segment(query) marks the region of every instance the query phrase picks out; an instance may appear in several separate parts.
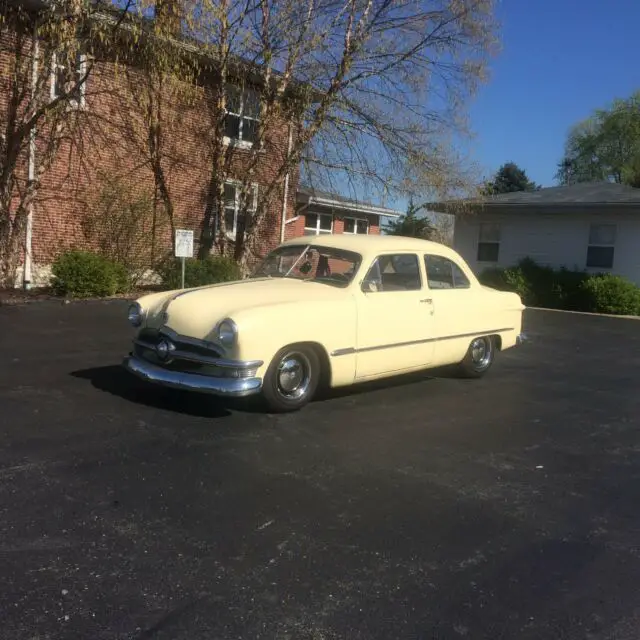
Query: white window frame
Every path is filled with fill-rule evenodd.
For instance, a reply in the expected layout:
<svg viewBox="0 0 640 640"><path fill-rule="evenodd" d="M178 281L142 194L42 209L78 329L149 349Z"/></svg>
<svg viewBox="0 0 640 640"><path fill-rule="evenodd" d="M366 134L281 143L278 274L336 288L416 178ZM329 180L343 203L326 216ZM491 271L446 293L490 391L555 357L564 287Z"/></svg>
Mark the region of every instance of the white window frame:
<svg viewBox="0 0 640 640"><path fill-rule="evenodd" d="M351 235L368 235L370 230L370 224L369 220L365 218L360 218L351 216L347 216L343 218L343 222L350 220L354 221L354 231L346 231L343 226L343 233ZM363 234L358 234L357 228L360 223L366 224L366 232Z"/></svg>
<svg viewBox="0 0 640 640"><path fill-rule="evenodd" d="M478 239L476 256L477 262L491 264L495 264L499 262L501 243L502 229L499 223L487 221L479 223L478 228ZM480 245L497 245L498 251L497 256L495 260L480 260ZM483 227L497 227L497 240L482 240L483 232L482 234Z"/></svg>
<svg viewBox="0 0 640 640"><path fill-rule="evenodd" d="M238 89L240 96L240 105L239 112L233 112L226 108L225 109L225 115L232 115L239 118L239 138L231 138L226 135L222 138L225 145L232 145L248 149L252 148L255 142L251 141L243 140L242 136L243 132L243 125L246 120L251 120L258 123L260 119L259 117L248 116L244 114L245 98L246 92L250 91L256 94L260 105L260 93L252 87L243 88L231 85Z"/></svg>
<svg viewBox="0 0 640 640"><path fill-rule="evenodd" d="M69 106L73 108L85 108L86 104L86 89L88 78L86 77L87 69L87 54L81 53L79 57L79 62L76 68L76 72L80 78L85 78L78 88L80 96L79 101L75 99L69 98L68 101ZM57 70L63 66L58 63L55 51L52 55L50 81L50 99L55 100L60 95L57 90Z"/></svg>
<svg viewBox="0 0 640 640"><path fill-rule="evenodd" d="M334 226L334 217L332 214L322 213L316 213L312 211L305 213L305 222L304 231L312 231L316 232L312 235L327 235L333 234ZM330 217L331 221L331 230L320 229L320 220L322 216ZM307 227L307 215L313 215L317 217L316 225L313 227ZM306 235L310 235L312 234L304 234Z"/></svg>
<svg viewBox="0 0 640 640"><path fill-rule="evenodd" d="M588 232L587 254L585 261L586 268L591 269L603 270L604 269L612 269L615 261L615 248L618 231L616 223L602 222L590 222ZM601 248L613 248L613 254L610 266L605 267L599 266L592 266L588 264L588 253L590 247ZM592 242L592 234L595 227L613 227L613 243L609 244L598 243Z"/></svg>
<svg viewBox="0 0 640 640"><path fill-rule="evenodd" d="M238 180L228 179L224 181L225 186L229 185L235 187L234 192L234 221L232 229L226 228L225 231L228 238L232 239L236 237L238 216L239 212L241 189L242 182ZM258 183L251 183L250 188L253 192L253 201L247 209L247 214L253 214L257 211ZM227 208L227 201L225 197L222 215L226 217Z"/></svg>

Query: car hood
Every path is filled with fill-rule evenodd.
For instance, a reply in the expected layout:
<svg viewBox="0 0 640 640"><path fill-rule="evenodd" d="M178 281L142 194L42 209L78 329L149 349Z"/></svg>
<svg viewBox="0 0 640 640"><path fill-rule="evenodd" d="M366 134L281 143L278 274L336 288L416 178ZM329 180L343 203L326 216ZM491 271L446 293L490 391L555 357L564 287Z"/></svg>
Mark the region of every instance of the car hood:
<svg viewBox="0 0 640 640"><path fill-rule="evenodd" d="M297 302L302 304L344 297L346 293L344 289L321 283L287 278L260 278L213 285L175 292L165 300L158 312L150 315L148 326L158 328L163 325L182 335L208 340L217 322L228 317L233 318L234 313L261 306Z"/></svg>

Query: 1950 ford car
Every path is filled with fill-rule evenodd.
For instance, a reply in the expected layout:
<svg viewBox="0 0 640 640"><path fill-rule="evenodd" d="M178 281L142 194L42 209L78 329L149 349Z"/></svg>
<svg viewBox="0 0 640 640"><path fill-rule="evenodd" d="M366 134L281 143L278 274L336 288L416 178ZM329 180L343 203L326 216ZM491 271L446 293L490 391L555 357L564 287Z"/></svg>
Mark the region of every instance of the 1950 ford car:
<svg viewBox="0 0 640 640"><path fill-rule="evenodd" d="M494 290L480 284L464 260L452 249L431 241L395 236L351 235L320 235L289 240L270 253L248 279L189 289L150 294L139 299L129 307L129 321L138 331L124 366L139 377L159 385L225 396L261 394L272 412L297 410L311 400L321 385L335 387L455 363L464 377L482 377L491 366L496 353L519 344L524 307L518 294Z"/></svg>

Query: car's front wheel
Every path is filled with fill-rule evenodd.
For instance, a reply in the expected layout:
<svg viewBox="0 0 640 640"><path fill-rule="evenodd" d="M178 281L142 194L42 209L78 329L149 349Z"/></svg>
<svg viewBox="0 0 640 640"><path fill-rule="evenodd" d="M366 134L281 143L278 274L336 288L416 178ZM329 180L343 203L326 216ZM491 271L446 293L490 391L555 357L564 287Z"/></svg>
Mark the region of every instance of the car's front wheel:
<svg viewBox="0 0 640 640"><path fill-rule="evenodd" d="M484 375L491 366L494 360L496 346L495 341L491 336L477 337L471 341L466 354L459 366L459 372L463 377L472 378L478 378Z"/></svg>
<svg viewBox="0 0 640 640"><path fill-rule="evenodd" d="M320 379L321 368L319 359L314 349L306 345L291 345L280 350L274 357L267 370L264 380L262 393L270 411L279 413L298 410L308 403L315 395Z"/></svg>

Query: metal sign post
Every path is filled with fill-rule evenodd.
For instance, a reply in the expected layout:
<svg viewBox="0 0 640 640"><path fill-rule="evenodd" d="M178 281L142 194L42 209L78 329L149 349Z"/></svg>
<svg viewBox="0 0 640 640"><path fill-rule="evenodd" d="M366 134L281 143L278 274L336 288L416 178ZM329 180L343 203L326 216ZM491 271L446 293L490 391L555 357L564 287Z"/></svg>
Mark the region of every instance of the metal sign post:
<svg viewBox="0 0 640 640"><path fill-rule="evenodd" d="M182 265L182 289L185 289L185 259L193 257L194 234L193 230L176 229L175 248L175 257L181 258Z"/></svg>

